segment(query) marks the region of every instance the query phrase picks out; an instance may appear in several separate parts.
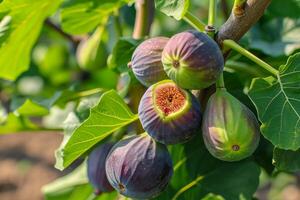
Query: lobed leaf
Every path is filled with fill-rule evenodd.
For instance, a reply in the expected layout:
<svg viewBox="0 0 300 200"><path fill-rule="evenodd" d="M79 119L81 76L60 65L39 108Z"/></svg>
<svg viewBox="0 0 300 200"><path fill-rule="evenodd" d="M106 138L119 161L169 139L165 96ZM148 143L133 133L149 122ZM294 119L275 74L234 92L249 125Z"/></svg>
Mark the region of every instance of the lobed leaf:
<svg viewBox="0 0 300 200"><path fill-rule="evenodd" d="M278 170L290 172L295 172L300 171L300 149L296 151L286 150L275 148L273 154L273 164Z"/></svg>
<svg viewBox="0 0 300 200"><path fill-rule="evenodd" d="M182 145L176 145L169 148L174 162L174 173L170 183L167 189L158 199L184 200L208 198L211 192L219 198L234 200L241 199L251 199L258 186L259 180L260 170L259 166L249 159L238 162L223 162L212 157L206 149L200 138L194 138L194 140Z"/></svg>
<svg viewBox="0 0 300 200"><path fill-rule="evenodd" d="M93 30L97 26L102 23L103 19L108 17L111 13L118 9L125 4L130 2L130 0L100 0L102 1L96 0L75 0L68 3L64 5L61 11L61 15L62 27L65 32L72 34L82 34L87 33Z"/></svg>
<svg viewBox="0 0 300 200"><path fill-rule="evenodd" d="M174 17L177 20L179 20L183 18L188 9L190 2L189 0L155 0L155 7L168 16Z"/></svg>
<svg viewBox="0 0 300 200"><path fill-rule="evenodd" d="M257 78L253 79L248 95L256 106L259 118L262 124L261 129L262 134L276 147L287 150L296 150L300 148L300 80L300 52L288 58L287 64L280 67L277 79L271 77L265 78Z"/></svg>
<svg viewBox="0 0 300 200"><path fill-rule="evenodd" d="M12 0L4 0L0 5L0 16L5 16L0 24L1 33L0 40L1 44L0 49L0 78L11 80L15 80L20 74L28 69L30 62L30 58L31 50L40 33L44 20L56 10L60 4L61 4L62 0L45 0L41 1L31 0L20 0L16 1ZM6 23L3 21L6 20Z"/></svg>
<svg viewBox="0 0 300 200"><path fill-rule="evenodd" d="M109 67L113 69L116 69L121 72L125 72L128 71L128 66L127 66L131 59L133 53L136 47L138 46L139 42L138 40L135 40L131 38L122 38L118 40L114 47L109 59Z"/></svg>

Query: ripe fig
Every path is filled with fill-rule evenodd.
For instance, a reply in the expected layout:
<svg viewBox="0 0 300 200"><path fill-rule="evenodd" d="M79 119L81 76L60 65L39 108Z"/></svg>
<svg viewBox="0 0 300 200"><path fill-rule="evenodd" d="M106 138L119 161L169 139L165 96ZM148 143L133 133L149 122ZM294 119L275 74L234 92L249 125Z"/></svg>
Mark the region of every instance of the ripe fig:
<svg viewBox="0 0 300 200"><path fill-rule="evenodd" d="M135 50L132 56L131 65L133 72L138 80L144 85L148 87L149 86L157 82L168 78L163 68L163 66L161 60L161 55L162 51L168 40L168 38L164 37L154 37L156 38L151 38L141 43Z"/></svg>
<svg viewBox="0 0 300 200"><path fill-rule="evenodd" d="M127 197L141 199L149 199L158 196L166 187L170 180L173 173L173 166L171 157L165 145L158 143L145 133L141 135L132 137L122 140L115 145L110 152L106 160L106 171L108 179L111 184L118 192Z"/></svg>
<svg viewBox="0 0 300 200"><path fill-rule="evenodd" d="M180 88L171 80L164 80L153 85L147 89L140 101L138 112L139 114L140 120L145 131L156 140L164 144L171 144L182 143L186 141L196 134L200 127L201 115L199 102L197 100L190 92Z"/></svg>
<svg viewBox="0 0 300 200"><path fill-rule="evenodd" d="M258 145L260 137L260 131L258 122L255 116L250 109L249 109L237 99L230 94L225 90L217 90L210 98L207 105L203 118L202 131L205 145L211 154L218 159L226 161L238 161L250 156L254 152Z"/></svg>
<svg viewBox="0 0 300 200"><path fill-rule="evenodd" d="M222 53L215 41L208 36L204 33L199 32L195 31L185 31L177 34L170 38L163 50L162 55L162 61L164 69L169 77L181 87L187 89L200 89L205 88L213 84L216 80L222 71L224 65L224 61Z"/></svg>
<svg viewBox="0 0 300 200"><path fill-rule="evenodd" d="M113 143L106 143L99 146L92 151L89 156L87 162L87 172L89 181L93 186L95 189L95 194L100 194L100 193L113 191L113 188L108 181L107 178L105 170L105 164L106 158L109 152L113 146Z"/></svg>

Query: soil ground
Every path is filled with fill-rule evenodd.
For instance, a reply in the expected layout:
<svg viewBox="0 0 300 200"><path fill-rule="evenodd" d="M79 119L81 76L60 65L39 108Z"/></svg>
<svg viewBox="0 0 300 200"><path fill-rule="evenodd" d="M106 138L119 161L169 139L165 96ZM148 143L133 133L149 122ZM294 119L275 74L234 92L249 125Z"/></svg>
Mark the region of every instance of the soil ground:
<svg viewBox="0 0 300 200"><path fill-rule="evenodd" d="M50 132L45 133L24 133L5 135L0 135L0 200L39 200L43 199L41 191L42 186L56 179L57 177L62 175L62 172L54 168L55 159L54 156L54 152L60 144L63 137L57 132Z"/></svg>

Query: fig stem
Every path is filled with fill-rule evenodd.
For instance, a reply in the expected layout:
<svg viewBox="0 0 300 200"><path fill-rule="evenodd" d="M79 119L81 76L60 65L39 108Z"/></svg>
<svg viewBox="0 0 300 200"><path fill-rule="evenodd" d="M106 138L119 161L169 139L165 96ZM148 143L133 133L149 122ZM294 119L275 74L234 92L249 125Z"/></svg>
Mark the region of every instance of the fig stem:
<svg viewBox="0 0 300 200"><path fill-rule="evenodd" d="M245 49L237 43L235 41L231 40L224 40L223 43L224 46L227 47L228 47L238 52L251 60L269 72L277 78L278 70L274 69L273 67L262 60L247 50Z"/></svg>
<svg viewBox="0 0 300 200"><path fill-rule="evenodd" d="M210 0L209 3L209 7L208 22L208 26L213 26L215 25L216 11L216 0Z"/></svg>
<svg viewBox="0 0 300 200"><path fill-rule="evenodd" d="M196 29L201 32L205 31L205 26L207 25L191 13L188 11L187 11L184 16L183 19L185 21L190 24L190 25Z"/></svg>
<svg viewBox="0 0 300 200"><path fill-rule="evenodd" d="M219 89L226 90L224 80L223 74L222 72L219 76L219 77L216 82L216 88Z"/></svg>
<svg viewBox="0 0 300 200"><path fill-rule="evenodd" d="M236 0L234 1L233 10L233 14L237 17L239 17L244 16L245 12L245 10L246 0Z"/></svg>

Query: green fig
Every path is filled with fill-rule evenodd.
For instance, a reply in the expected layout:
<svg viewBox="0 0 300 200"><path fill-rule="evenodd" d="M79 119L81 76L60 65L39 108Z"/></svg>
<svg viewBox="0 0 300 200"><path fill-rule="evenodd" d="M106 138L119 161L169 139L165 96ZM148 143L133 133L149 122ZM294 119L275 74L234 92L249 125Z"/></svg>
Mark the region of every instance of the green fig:
<svg viewBox="0 0 300 200"><path fill-rule="evenodd" d="M209 152L215 157L224 161L238 161L250 156L254 152L258 145L260 137L260 131L258 122L255 116L250 109L249 109L237 99L230 94L224 89L218 89L209 99L203 118L202 130L203 134L204 142Z"/></svg>
<svg viewBox="0 0 300 200"><path fill-rule="evenodd" d="M108 53L107 49L105 45L101 40L101 33L102 29L99 29L95 31L95 32L92 36L85 40L81 41L77 49L76 55L77 61L80 67L81 68L88 71L92 71L100 68L106 66L107 56L108 58Z"/></svg>
<svg viewBox="0 0 300 200"><path fill-rule="evenodd" d="M216 80L223 71L224 61L222 53L216 42L204 33L199 32L192 30L194 31L187 31L176 34L169 39L163 50L162 55L162 62L165 71L170 79L172 79L176 84L182 88L187 89L201 89L206 88L215 83Z"/></svg>

